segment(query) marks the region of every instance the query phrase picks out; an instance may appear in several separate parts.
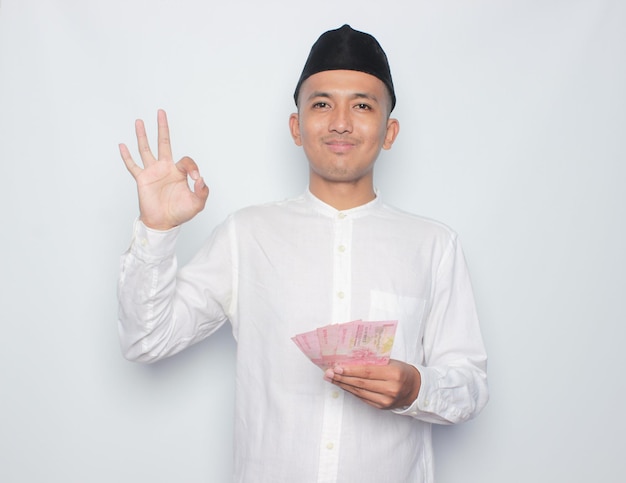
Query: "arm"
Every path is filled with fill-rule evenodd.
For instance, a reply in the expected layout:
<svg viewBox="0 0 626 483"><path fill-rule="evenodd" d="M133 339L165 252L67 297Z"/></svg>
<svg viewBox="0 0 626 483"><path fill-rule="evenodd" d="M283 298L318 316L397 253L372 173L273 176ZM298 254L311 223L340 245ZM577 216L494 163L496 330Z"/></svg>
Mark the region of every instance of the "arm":
<svg viewBox="0 0 626 483"><path fill-rule="evenodd" d="M144 169L135 164L126 146L120 144L120 152L127 168L136 181L139 196L140 218L135 224L131 246L122 258L118 289L120 341L125 358L137 361L150 362L169 356L202 339L217 329L226 319L223 308L215 299L210 299L203 290L207 281L197 276L194 267L178 272L175 254L175 246L179 225L190 219L203 208L208 195L208 189L199 174L196 164L188 157L174 164L172 159L167 120L164 110L158 112L158 159L154 158L149 147L143 122L138 120L135 125L138 145ZM211 243L212 250L225 250L227 255L217 257L218 260L229 260L226 243ZM198 255L196 266L207 267L208 262ZM208 267L215 273L223 273L224 265ZM189 189L188 176L194 180L194 190Z"/></svg>
<svg viewBox="0 0 626 483"><path fill-rule="evenodd" d="M465 421L477 415L488 401L486 366L487 359L479 327L470 280L461 248L453 238L445 255L437 267L430 310L425 322L425 329L422 341L424 360L414 365L392 360L388 366L360 366L340 367L327 371L325 378L377 408L386 409L432 423L448 424Z"/></svg>
<svg viewBox="0 0 626 483"><path fill-rule="evenodd" d="M189 264L179 270L174 252L179 229L175 228L167 231L152 230L137 220L130 249L122 256L118 289L119 311L119 336L123 354L129 360L140 362L153 362L172 355L212 334L227 320L232 300L232 259L227 223L219 226Z"/></svg>

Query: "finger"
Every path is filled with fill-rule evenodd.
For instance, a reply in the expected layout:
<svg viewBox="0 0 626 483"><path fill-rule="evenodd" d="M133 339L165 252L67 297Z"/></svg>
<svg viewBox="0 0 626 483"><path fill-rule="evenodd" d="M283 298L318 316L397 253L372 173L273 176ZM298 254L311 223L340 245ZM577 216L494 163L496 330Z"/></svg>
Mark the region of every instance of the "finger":
<svg viewBox="0 0 626 483"><path fill-rule="evenodd" d="M382 394L388 394L388 382L386 381L366 379L351 377L347 377L339 375L335 375L332 381L334 384L339 385L343 388L352 388L350 392L357 391L365 391Z"/></svg>
<svg viewBox="0 0 626 483"><path fill-rule="evenodd" d="M169 128L166 114L164 110L158 110L157 116L158 136L158 149L157 156L159 160L172 161L172 155Z"/></svg>
<svg viewBox="0 0 626 483"><path fill-rule="evenodd" d="M139 151L144 167L148 166L156 161L150 149L147 137L145 126L143 120L139 119L135 123L135 129L138 147Z"/></svg>
<svg viewBox="0 0 626 483"><path fill-rule="evenodd" d="M189 157L184 157L176 163L177 169L193 180L194 192L202 203L204 203L208 197L209 190L203 179L200 175L197 164Z"/></svg>
<svg viewBox="0 0 626 483"><path fill-rule="evenodd" d="M200 177L199 170L197 165L193 159L187 156L185 156L179 160L176 164L177 169L188 176L195 180L196 180Z"/></svg>
<svg viewBox="0 0 626 483"><path fill-rule="evenodd" d="M124 144L119 144L119 148L121 156L127 169L131 174L135 179L142 170L134 161L126 145Z"/></svg>
<svg viewBox="0 0 626 483"><path fill-rule="evenodd" d="M344 374L345 370L343 367L334 367L336 368L326 370L324 377L326 380L350 392L355 393L364 390L376 392L376 382L381 382L367 378L357 377L350 375Z"/></svg>
<svg viewBox="0 0 626 483"><path fill-rule="evenodd" d="M194 181L194 193L199 199L203 207L208 197L209 193L209 189L202 177L201 177Z"/></svg>
<svg viewBox="0 0 626 483"><path fill-rule="evenodd" d="M369 390L365 388L337 382L333 383L345 391L357 397L368 404L380 409L389 407L393 402L393 398L383 393Z"/></svg>
<svg viewBox="0 0 626 483"><path fill-rule="evenodd" d="M360 365L355 365L353 366L337 366L332 369L334 374L346 378L361 378L369 380L385 380L390 366Z"/></svg>
<svg viewBox="0 0 626 483"><path fill-rule="evenodd" d="M394 371L389 372L390 366L349 366L345 367L339 366L335 368L328 370L325 377L333 383L354 394L359 395L364 391L374 394L381 395L387 397L395 397L401 384L398 380L397 376Z"/></svg>

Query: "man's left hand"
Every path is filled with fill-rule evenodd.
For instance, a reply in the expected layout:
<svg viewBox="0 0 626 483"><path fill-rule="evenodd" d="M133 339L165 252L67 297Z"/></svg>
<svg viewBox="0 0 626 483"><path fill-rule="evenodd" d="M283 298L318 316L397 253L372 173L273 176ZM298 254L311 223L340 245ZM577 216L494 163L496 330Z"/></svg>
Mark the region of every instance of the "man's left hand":
<svg viewBox="0 0 626 483"><path fill-rule="evenodd" d="M380 409L394 409L409 406L417 399L421 384L421 375L415 367L397 360L390 360L388 365L382 366L369 365L365 366L339 366L326 370L323 378L358 397L368 404Z"/></svg>

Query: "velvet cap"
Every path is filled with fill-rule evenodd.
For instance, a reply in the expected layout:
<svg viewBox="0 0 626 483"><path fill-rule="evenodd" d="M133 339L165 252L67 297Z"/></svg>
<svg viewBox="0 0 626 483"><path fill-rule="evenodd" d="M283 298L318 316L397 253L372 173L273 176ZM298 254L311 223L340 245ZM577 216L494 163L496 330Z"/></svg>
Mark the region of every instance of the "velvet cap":
<svg viewBox="0 0 626 483"><path fill-rule="evenodd" d="M324 32L313 45L310 52L294 92L294 99L297 106L299 92L303 82L312 75L320 72L332 70L351 70L363 72L374 76L381 80L386 86L389 92L391 100L391 111L395 107L396 99L388 59L380 44L372 35L352 29L349 25L345 24L341 28Z"/></svg>

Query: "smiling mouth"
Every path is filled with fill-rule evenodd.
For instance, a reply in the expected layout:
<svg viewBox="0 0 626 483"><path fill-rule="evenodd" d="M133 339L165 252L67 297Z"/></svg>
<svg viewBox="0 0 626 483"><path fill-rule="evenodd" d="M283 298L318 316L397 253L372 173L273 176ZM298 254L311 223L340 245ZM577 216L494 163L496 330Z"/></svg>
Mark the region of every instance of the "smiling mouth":
<svg viewBox="0 0 626 483"><path fill-rule="evenodd" d="M338 153L345 153L355 147L355 143L347 140L338 140L329 140L325 142L325 143L331 151Z"/></svg>

